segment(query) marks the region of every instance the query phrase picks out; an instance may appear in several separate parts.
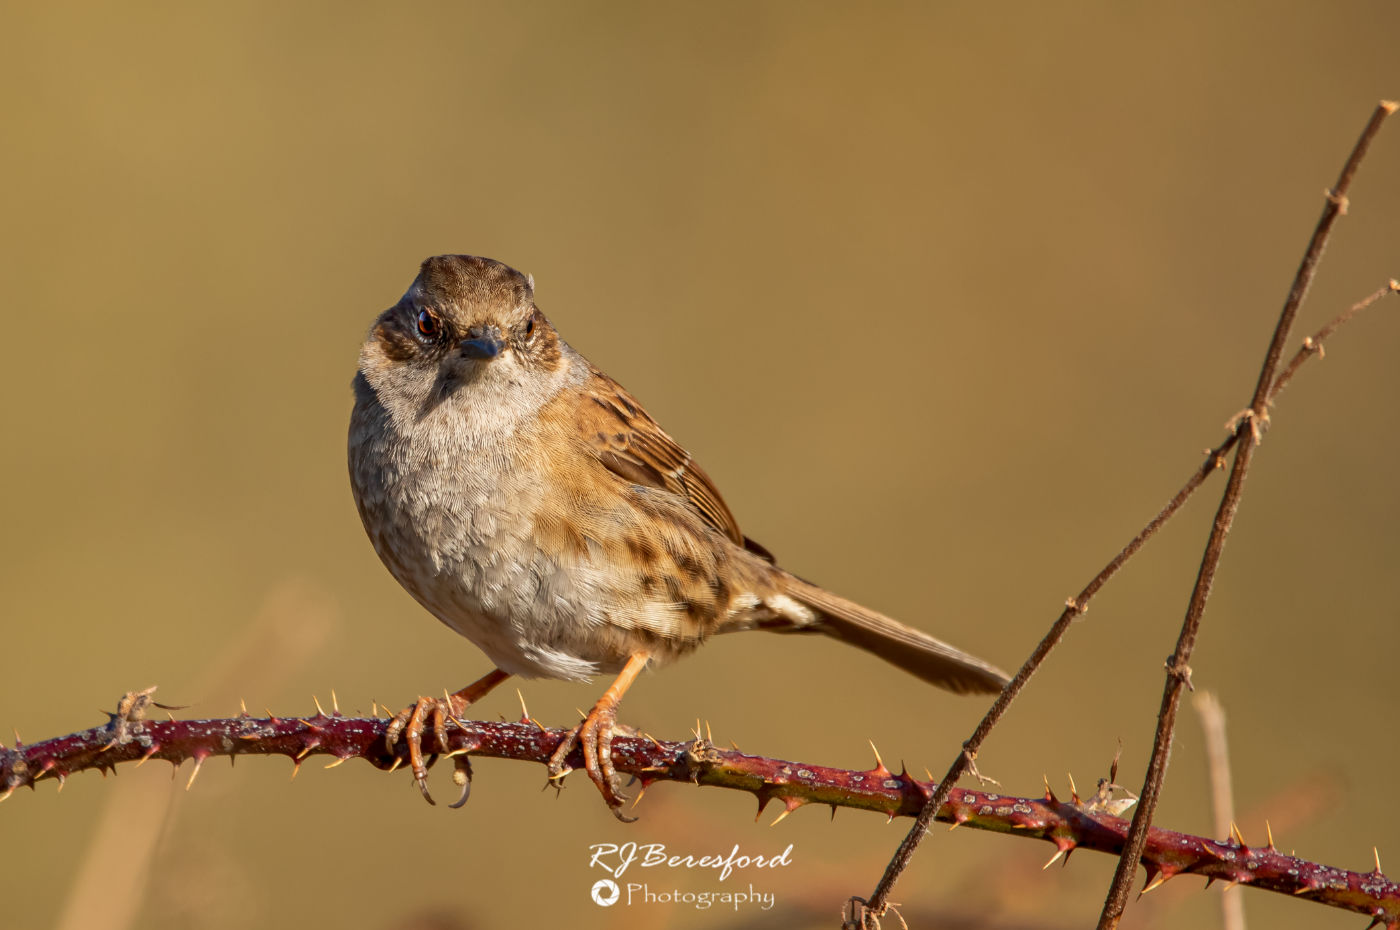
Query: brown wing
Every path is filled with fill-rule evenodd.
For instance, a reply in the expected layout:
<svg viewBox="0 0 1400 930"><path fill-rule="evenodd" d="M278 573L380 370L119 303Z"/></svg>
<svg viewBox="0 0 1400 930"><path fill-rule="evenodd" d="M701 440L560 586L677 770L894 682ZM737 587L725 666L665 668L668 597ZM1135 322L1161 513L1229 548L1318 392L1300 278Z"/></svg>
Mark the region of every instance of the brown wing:
<svg viewBox="0 0 1400 930"><path fill-rule="evenodd" d="M588 398L582 412L585 437L594 445L601 463L611 471L631 483L667 490L684 497L707 522L739 545L749 547L763 554L763 550L744 538L735 519L707 474L676 441L672 439L623 387L594 368L587 389Z"/></svg>

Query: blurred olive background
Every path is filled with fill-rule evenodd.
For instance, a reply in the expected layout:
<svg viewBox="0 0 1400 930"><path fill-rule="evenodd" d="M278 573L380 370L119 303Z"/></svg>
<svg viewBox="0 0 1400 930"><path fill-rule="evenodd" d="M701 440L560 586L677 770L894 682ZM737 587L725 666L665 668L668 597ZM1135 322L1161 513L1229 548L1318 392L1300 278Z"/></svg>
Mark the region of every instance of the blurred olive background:
<svg viewBox="0 0 1400 930"><path fill-rule="evenodd" d="M634 391L711 472L747 530L796 571L1014 669L1069 597L1168 499L1247 400L1279 305L1340 163L1378 98L1400 94L1394 2L1187 4L455 4L9 5L3 30L5 407L0 588L5 633L0 722L32 741L97 724L124 691L156 683L182 716L309 712L334 689L347 712L462 686L489 668L482 654L420 610L378 564L355 515L343 464L350 381L368 322L402 293L425 255L459 250L496 257L535 275L539 303L573 344ZM312 764L291 784L285 760L246 759L233 769L212 759L190 793L159 764L16 795L0 812L0 893L9 926L509 927L564 920L576 927L833 926L846 895L868 894L907 824L804 809L772 829L747 795L658 784L624 827L577 774L556 800L538 767L482 760L465 810L427 807L405 774ZM1246 836L1331 864L1364 870L1400 855L1394 792L1400 487L1396 482L1400 327L1393 301L1341 332L1284 396L1250 481L1193 662L1195 686L1218 693L1228 713L1239 819ZM812 763L868 768L872 739L892 765L942 773L983 709L826 641L732 636L633 688L622 717L659 736L683 738L702 717L721 744ZM1123 742L1122 783L1139 786L1170 652L1222 480L1218 480L1098 599L988 744L979 765L1011 794L1093 785ZM1084 852L1068 870L1039 871L1051 847L966 831L933 834L895 895L912 924L961 915L995 926L1084 926L1097 913L1113 861ZM789 870L734 879L636 873L658 890L708 891L748 883L778 896L773 912L594 906L589 844L661 841L677 852L794 850ZM1400 123L1373 148L1301 320L1299 337L1400 271ZM1184 713L1158 823L1212 832L1201 729ZM1220 892L1188 877L1131 907L1132 927L1214 925ZM521 682L532 716L564 725L599 695L603 683ZM1356 916L1244 891L1250 918L1275 927L1351 927ZM489 718L521 713L510 686L478 708Z"/></svg>

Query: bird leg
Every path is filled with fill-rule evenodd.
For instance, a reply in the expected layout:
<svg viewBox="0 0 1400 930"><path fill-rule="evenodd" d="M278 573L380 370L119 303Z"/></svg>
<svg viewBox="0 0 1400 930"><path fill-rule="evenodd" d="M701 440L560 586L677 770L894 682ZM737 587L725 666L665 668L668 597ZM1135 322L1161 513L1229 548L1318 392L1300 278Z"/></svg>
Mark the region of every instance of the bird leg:
<svg viewBox="0 0 1400 930"><path fill-rule="evenodd" d="M415 781L427 802L435 805L427 786L427 766L424 761L422 742L425 720L430 724L437 742L437 748L434 753L447 751L446 722L457 718L471 705L482 698L510 675L496 668L480 679L455 693L439 698L419 697L416 702L398 713L390 722L385 735L386 748L392 754L401 734L406 741L410 765Z"/></svg>
<svg viewBox="0 0 1400 930"><path fill-rule="evenodd" d="M649 660L648 653L640 652L632 655L618 676L581 723L562 740L551 757L548 765L549 779L556 783L571 771L565 760L580 742L585 768L590 778L598 788L609 808L618 819L624 822L633 822L636 818L621 813L624 798L613 787L616 774L611 758L612 741L614 736L618 705L622 697Z"/></svg>

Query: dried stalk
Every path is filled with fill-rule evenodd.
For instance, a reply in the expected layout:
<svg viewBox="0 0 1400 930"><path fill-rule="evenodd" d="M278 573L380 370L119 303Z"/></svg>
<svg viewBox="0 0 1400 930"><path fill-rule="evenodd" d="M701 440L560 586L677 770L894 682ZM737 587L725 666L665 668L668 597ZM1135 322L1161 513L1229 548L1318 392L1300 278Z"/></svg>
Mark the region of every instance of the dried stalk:
<svg viewBox="0 0 1400 930"><path fill-rule="evenodd" d="M1202 691L1195 694L1193 704L1201 721L1212 797L1212 823L1216 835L1234 835L1236 831L1232 780L1226 733L1226 719L1222 703L1212 692ZM1222 919L1222 930L1245 930L1246 923L1241 896L1232 888L1227 888L1221 897Z"/></svg>

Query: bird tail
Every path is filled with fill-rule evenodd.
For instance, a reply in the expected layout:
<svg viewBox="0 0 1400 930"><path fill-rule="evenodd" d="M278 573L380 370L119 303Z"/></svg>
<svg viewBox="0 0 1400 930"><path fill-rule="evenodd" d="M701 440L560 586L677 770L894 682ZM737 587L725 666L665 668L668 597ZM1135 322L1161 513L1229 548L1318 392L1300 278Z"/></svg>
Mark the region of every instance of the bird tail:
<svg viewBox="0 0 1400 930"><path fill-rule="evenodd" d="M767 629L779 632L818 632L871 653L931 684L959 694L996 693L1010 680L1003 671L938 639L793 576L786 575L783 593L819 614L814 620L790 625L763 625Z"/></svg>

